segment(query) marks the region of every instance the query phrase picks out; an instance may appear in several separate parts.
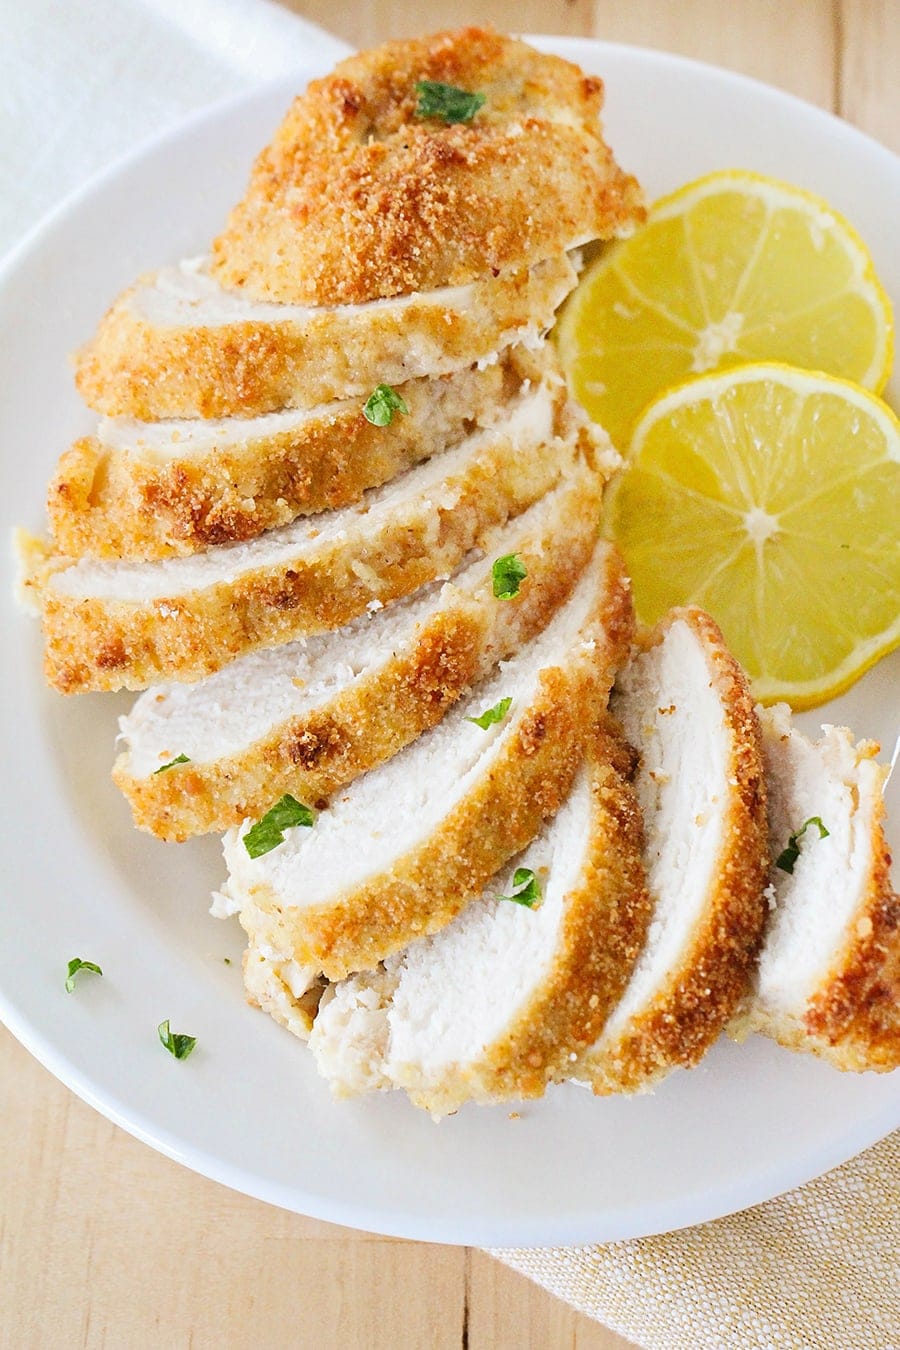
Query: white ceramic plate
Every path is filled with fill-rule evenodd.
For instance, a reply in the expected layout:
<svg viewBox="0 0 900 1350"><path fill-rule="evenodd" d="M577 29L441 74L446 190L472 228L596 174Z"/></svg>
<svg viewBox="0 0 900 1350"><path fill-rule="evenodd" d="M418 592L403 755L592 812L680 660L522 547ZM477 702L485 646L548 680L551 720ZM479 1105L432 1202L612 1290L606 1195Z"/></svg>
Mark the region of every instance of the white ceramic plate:
<svg viewBox="0 0 900 1350"><path fill-rule="evenodd" d="M0 1017L46 1066L88 1102L155 1148L228 1185L298 1212L387 1234L486 1245L577 1243L650 1234L709 1219L765 1199L837 1164L900 1125L900 1076L841 1076L823 1064L755 1040L741 1048L722 1043L695 1072L676 1074L651 1097L601 1101L570 1085L508 1120L508 1110L469 1108L437 1127L397 1094L336 1105L300 1043L243 1002L238 928L207 916L208 892L222 875L218 844L209 839L174 848L137 833L109 778L116 722L129 697L89 695L67 700L42 688L38 624L14 610L4 578L2 817L4 823ZM60 211L18 254L0 284L0 431L3 523L40 526L45 485L58 453L92 423L75 398L65 356L91 333L109 299L143 269L202 250L241 191L250 160L272 131L302 78L212 111L119 166ZM895 300L900 296L900 260L893 235L900 212L900 166L889 153L843 124L781 94L729 74L664 55L588 42L549 40L545 44L605 77L608 134L621 162L641 177L651 198L717 166L741 166L776 174L819 192L849 216L867 240ZM897 658L880 666L826 715L893 745L899 666ZM191 1060L177 1063L158 1044L155 1027L163 1018L199 1039ZM104 978L85 978L73 997L63 991L66 961L75 955L101 963Z"/></svg>

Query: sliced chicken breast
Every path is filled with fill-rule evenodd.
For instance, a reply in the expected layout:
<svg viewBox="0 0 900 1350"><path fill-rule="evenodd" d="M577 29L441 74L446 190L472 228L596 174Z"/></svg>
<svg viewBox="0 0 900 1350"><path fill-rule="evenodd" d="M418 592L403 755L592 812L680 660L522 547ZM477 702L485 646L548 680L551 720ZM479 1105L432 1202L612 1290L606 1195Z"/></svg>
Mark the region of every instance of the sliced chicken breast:
<svg viewBox="0 0 900 1350"><path fill-rule="evenodd" d="M762 936L765 912L763 889L767 867L765 792L759 726L744 674L728 652L716 624L700 610L675 610L619 675L610 707L640 758L635 783L644 821L645 862L652 905L647 941L623 995L577 1072L599 1093L646 1091L675 1067L695 1065L724 1028L747 989Z"/></svg>
<svg viewBox="0 0 900 1350"><path fill-rule="evenodd" d="M358 505L299 520L245 543L222 545L186 558L116 563L83 559L78 562L50 555L27 576L24 587L43 609L47 680L62 692L144 687L161 679L196 680L248 652L336 628L455 570L487 531L530 506L593 447L588 433L572 427L565 412L565 393L555 384L533 388L512 403L502 424L482 431L388 484L366 493ZM556 429L575 435L575 440L555 437Z"/></svg>
<svg viewBox="0 0 900 1350"><path fill-rule="evenodd" d="M528 843L564 800L579 766L586 739L605 703L616 667L626 651L631 622L630 596L617 554L602 543L570 599L543 631L446 715L442 722L384 765L355 780L316 817L314 827L289 829L282 845L253 858L246 840L253 821L226 835L227 891L259 957L337 979L371 967L415 938L439 930L480 893L492 875Z"/></svg>
<svg viewBox="0 0 900 1350"><path fill-rule="evenodd" d="M436 582L407 599L358 618L343 629L244 656L198 683L154 686L142 694L120 725L123 747L112 776L130 801L136 823L168 840L239 825L248 817L258 817L286 791L314 803L395 753L440 719L451 704L543 627L568 596L594 549L602 483L593 469L583 464L570 478L486 540L484 555L466 566L446 584ZM528 573L514 599L498 602L492 588L492 561L514 553ZM181 755L188 759L161 771Z"/></svg>
<svg viewBox="0 0 900 1350"><path fill-rule="evenodd" d="M468 285L414 293L387 300L339 306L293 306L255 301L221 288L208 272L206 258L187 261L147 276L119 298L104 317L93 340L79 353L76 376L79 392L90 407L105 415L142 419L252 416L290 408L311 408L338 398L366 399L378 384L399 385L415 377L436 376L495 360L499 351L513 344L536 347L552 324L558 307L577 282L577 273L567 254L563 253L529 267L489 274Z"/></svg>
<svg viewBox="0 0 900 1350"><path fill-rule="evenodd" d="M783 705L761 711L769 797L769 835L772 864L768 892L771 914L750 997L733 1029L736 1034L759 1030L789 1048L815 1053L843 1070L889 1070L900 1066L900 900L890 884L890 858L883 830L885 768L874 760L878 747L872 742L857 743L848 729L825 725L821 739L812 742L792 725L788 708Z"/></svg>
<svg viewBox="0 0 900 1350"><path fill-rule="evenodd" d="M642 858L642 832L639 808L625 773L630 751L603 730L591 739L587 760L560 811L531 844L446 929L415 942L376 971L359 974L326 989L309 1040L319 1069L341 1097L375 1088L404 1088L415 1104L440 1117L467 1101L492 1102L541 1096L549 1082L569 1076L573 1064L600 1033L610 1009L619 1000L643 941L650 912Z"/></svg>
<svg viewBox="0 0 900 1350"><path fill-rule="evenodd" d="M337 400L312 409L294 409L248 417L171 419L148 423L131 418L103 418L95 435L78 440L61 458L48 492L48 514L56 551L75 558L150 560L189 555L212 545L248 540L301 516L354 504L370 488L378 486L483 427L502 421L506 405L528 380L538 380L552 367L552 348L545 346L539 354L513 347L492 365L468 368L450 375L408 381L393 391L407 411L394 410L387 425L373 423L365 413L363 398Z"/></svg>

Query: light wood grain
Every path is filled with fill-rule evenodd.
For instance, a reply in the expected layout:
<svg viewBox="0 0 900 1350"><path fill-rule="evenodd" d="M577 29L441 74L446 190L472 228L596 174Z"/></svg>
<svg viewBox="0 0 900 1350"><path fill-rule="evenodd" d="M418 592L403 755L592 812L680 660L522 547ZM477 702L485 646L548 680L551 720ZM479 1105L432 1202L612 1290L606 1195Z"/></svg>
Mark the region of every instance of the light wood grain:
<svg viewBox="0 0 900 1350"><path fill-rule="evenodd" d="M841 60L836 83L835 111L900 154L900 5L897 0L842 0L836 7L837 22L841 45Z"/></svg>
<svg viewBox="0 0 900 1350"><path fill-rule="evenodd" d="M833 101L836 27L830 0L753 0L749 3L723 3L719 0L694 0L689 4L673 4L666 0L597 0L594 8L593 35L605 39L670 50L749 75L788 90L820 106L830 108Z"/></svg>
<svg viewBox="0 0 900 1350"><path fill-rule="evenodd" d="M158 1156L98 1116L61 1087L5 1033L0 1031L0 1350L182 1350L314 1347L331 1343L353 1350L407 1350L466 1346L471 1350L575 1347L579 1350L627 1350L628 1343L479 1252L381 1239L290 1215L229 1191ZM489 21L504 30L584 34L675 51L754 75L840 114L900 150L900 21L897 0L522 0L447 0L438 10L404 0L290 0L290 7L359 46L432 28Z"/></svg>
<svg viewBox="0 0 900 1350"><path fill-rule="evenodd" d="M415 4L407 0L370 0L366 3L349 3L339 6L330 5L327 0L287 0L286 6L336 33L349 43L360 47L428 31L465 25L490 23L500 30L518 33L537 32L582 36L592 34L593 8L592 0L494 0L479 4L477 0L448 0L433 8Z"/></svg>
<svg viewBox="0 0 900 1350"><path fill-rule="evenodd" d="M570 1307L524 1277L510 1270L484 1253L473 1250L470 1254L468 1294L468 1345L483 1350L520 1350L524 1347L546 1348L570 1347L574 1350L627 1350L632 1344L595 1322L574 1312Z"/></svg>
<svg viewBox="0 0 900 1350"><path fill-rule="evenodd" d="M584 1350L618 1350L629 1345L482 1253L458 1248L396 1241L307 1219L257 1202L190 1172L131 1138L74 1097L0 1028L0 1350L78 1350L208 1347L289 1350L331 1341L350 1350L444 1350L571 1346Z"/></svg>

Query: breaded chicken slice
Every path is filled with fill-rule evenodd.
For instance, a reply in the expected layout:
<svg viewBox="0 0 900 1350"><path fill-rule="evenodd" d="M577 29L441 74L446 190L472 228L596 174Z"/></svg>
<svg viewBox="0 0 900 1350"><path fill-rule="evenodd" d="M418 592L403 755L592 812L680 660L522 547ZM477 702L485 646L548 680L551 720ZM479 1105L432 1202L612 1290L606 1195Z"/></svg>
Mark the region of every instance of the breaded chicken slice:
<svg viewBox="0 0 900 1350"><path fill-rule="evenodd" d="M420 376L436 376L496 360L496 354L514 343L536 348L554 321L556 310L578 281L575 266L566 253L527 267L508 269L464 286L438 288L427 292L359 305L318 306L270 304L221 288L210 275L204 258L183 261L142 278L113 302L93 338L77 355L76 384L88 406L105 415L143 419L247 417L290 408L311 408L335 399L366 398L379 383L396 385Z"/></svg>
<svg viewBox="0 0 900 1350"><path fill-rule="evenodd" d="M647 941L623 995L597 1041L574 1072L600 1093L648 1091L674 1068L694 1066L725 1027L748 988L762 936L766 910L763 894L767 865L765 786L759 725L744 674L726 648L719 628L703 611L692 608L672 611L619 675L610 706L639 757L635 785L644 820L644 858L653 908Z"/></svg>
<svg viewBox="0 0 900 1350"><path fill-rule="evenodd" d="M250 540L299 517L354 504L366 492L462 440L474 430L501 421L506 404L528 380L540 379L553 362L549 343L538 353L512 347L491 365L469 367L449 375L407 381L393 391L402 404L379 420L362 397L330 401L312 409L291 409L256 416L207 419L182 418L151 422L128 418L103 418L95 435L80 439L62 456L48 490L47 509L56 551L71 557L149 560L191 555L212 545Z"/></svg>
<svg viewBox="0 0 900 1350"><path fill-rule="evenodd" d="M589 743L587 758L563 807L523 854L447 927L390 958L381 970L358 974L325 990L309 1041L319 1069L339 1097L377 1088L404 1088L415 1104L440 1117L471 1100L485 1103L542 1096L548 1084L566 1078L579 1054L598 1037L610 1009L619 999L643 942L650 912L642 862L641 818L632 787L619 769L628 765L629 752L604 728ZM533 878L532 891L516 904L507 898L522 892L522 873Z"/></svg>
<svg viewBox="0 0 900 1350"><path fill-rule="evenodd" d="M246 655L198 683L158 685L144 692L120 724L122 748L113 777L131 802L136 824L170 840L237 826L247 818L258 818L285 792L314 803L391 756L439 721L453 703L545 626L577 582L595 545L603 477L585 461L533 506L484 539L483 553L443 584L439 581L335 631ZM512 554L520 559L528 574L516 597L500 602L493 593L493 560ZM180 755L186 758L163 773L160 767Z"/></svg>
<svg viewBox="0 0 900 1350"><path fill-rule="evenodd" d="M891 886L890 855L883 830L886 768L876 761L877 746L871 742L857 742L848 728L826 725L820 740L811 741L792 725L788 707L780 705L761 711L769 797L769 833L772 864L768 894L772 910L752 989L731 1031L739 1037L752 1030L766 1034L788 1048L817 1054L843 1071L890 1070L900 1066L900 899Z"/></svg>
<svg viewBox="0 0 900 1350"><path fill-rule="evenodd" d="M61 692L143 688L160 680L198 680L247 652L338 628L365 611L385 605L440 577L447 577L490 530L523 511L552 487L594 443L589 432L570 423L564 390L555 379L531 388L512 400L503 419L380 487L371 489L353 506L298 519L246 542L218 545L187 557L144 562L112 562L83 558L77 561L24 546L22 600L40 608L44 620L46 678Z"/></svg>
<svg viewBox="0 0 900 1350"><path fill-rule="evenodd" d="M505 268L526 266L592 239L606 239L628 231L642 215L638 184L618 167L601 131L602 82L572 64L489 30L469 27L414 40L392 42L341 62L329 77L312 83L293 105L274 138L256 161L247 192L214 245L213 273L222 284L259 299L320 305L355 303L468 282ZM448 106L446 93L422 88L423 83L445 87L479 96L466 108Z"/></svg>
<svg viewBox="0 0 900 1350"><path fill-rule="evenodd" d="M588 738L605 706L616 668L627 651L632 627L630 593L620 560L611 545L601 543L569 599L544 630L409 747L336 794L309 829L288 829L282 844L260 855L246 841L252 821L224 836L224 851L229 874L226 891L251 941L250 964L290 965L295 999L303 970L309 986L321 972L334 981L373 966L417 938L440 930L481 894L491 877L531 841L565 799L581 765Z"/></svg>

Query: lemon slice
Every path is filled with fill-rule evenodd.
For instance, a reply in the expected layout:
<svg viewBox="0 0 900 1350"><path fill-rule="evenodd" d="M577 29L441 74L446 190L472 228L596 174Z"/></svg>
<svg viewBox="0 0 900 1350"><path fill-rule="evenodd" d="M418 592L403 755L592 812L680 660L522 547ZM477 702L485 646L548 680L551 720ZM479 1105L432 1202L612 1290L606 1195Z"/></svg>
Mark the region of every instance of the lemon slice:
<svg viewBox="0 0 900 1350"><path fill-rule="evenodd" d="M884 402L845 381L772 363L752 365L694 379L659 398L639 421L627 460L605 506L607 531L620 543L632 578L638 617L650 625L675 605L697 604L711 613L752 680L755 695L765 703L784 699L797 708L812 707L842 692L881 656L900 643L900 422Z"/></svg>
<svg viewBox="0 0 900 1350"><path fill-rule="evenodd" d="M605 251L585 275L563 313L557 331L560 356L575 396L623 449L639 414L661 391L694 374L760 360L776 360L841 376L879 392L888 378L892 353L891 303L876 276L869 253L851 226L823 201L794 187L745 171L725 171L699 179L655 204L646 225L628 240Z"/></svg>

